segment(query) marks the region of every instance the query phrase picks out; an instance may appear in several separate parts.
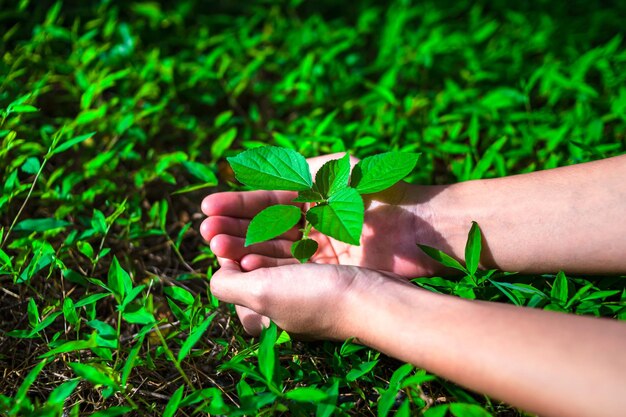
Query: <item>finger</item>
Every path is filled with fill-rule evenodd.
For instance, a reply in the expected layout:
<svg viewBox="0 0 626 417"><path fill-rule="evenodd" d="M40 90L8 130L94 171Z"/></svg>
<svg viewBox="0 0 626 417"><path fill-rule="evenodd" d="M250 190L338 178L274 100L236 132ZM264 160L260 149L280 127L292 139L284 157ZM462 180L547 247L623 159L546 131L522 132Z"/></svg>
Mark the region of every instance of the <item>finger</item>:
<svg viewBox="0 0 626 417"><path fill-rule="evenodd" d="M200 231L202 236L206 241L210 241L215 236L219 234L223 234L240 237L245 237L248 226L250 222L249 221L231 217L221 216L212 216L205 219L200 226Z"/></svg>
<svg viewBox="0 0 626 417"><path fill-rule="evenodd" d="M202 203L202 210L205 215L210 216L225 216L250 219L263 209L269 206L279 204L293 204L292 200L297 197L297 193L288 191L250 191L246 192L226 192L211 194L204 199Z"/></svg>
<svg viewBox="0 0 626 417"><path fill-rule="evenodd" d="M266 256L255 254L249 254L242 257L240 261L241 269L244 271L251 271L262 268L281 266L288 265L299 264L298 260L294 258L278 258Z"/></svg>
<svg viewBox="0 0 626 417"><path fill-rule="evenodd" d="M256 254L279 258L287 258L291 256L290 249L293 241L282 239L275 239L245 247L245 239L238 237L221 234L214 236L210 242L210 248L216 256L227 258L234 260L239 260L244 256L250 254Z"/></svg>
<svg viewBox="0 0 626 417"><path fill-rule="evenodd" d="M239 263L231 259L222 257L217 257L218 262L221 268L217 271L221 271L221 274L225 275L234 273L238 273L242 272L241 268Z"/></svg>
<svg viewBox="0 0 626 417"><path fill-rule="evenodd" d="M200 228L201 234L205 240L210 242L216 235L222 234L244 238L246 235L250 221L248 220L224 216L211 216L204 220ZM299 239L301 233L297 226L296 226L278 237L279 238L290 240L295 240Z"/></svg>
<svg viewBox="0 0 626 417"><path fill-rule="evenodd" d="M314 177L323 164L331 160L341 159L345 154L345 152L340 152L338 153L331 154L310 158L307 159L307 163L309 164L310 170ZM352 169L359 162L358 158L351 156L350 158L350 162Z"/></svg>
<svg viewBox="0 0 626 417"><path fill-rule="evenodd" d="M221 301L238 305L249 306L251 302L255 302L261 289L260 285L262 280L256 278L253 273L243 273L238 263L230 259L218 257L220 267L212 276L210 280L210 292Z"/></svg>
<svg viewBox="0 0 626 417"><path fill-rule="evenodd" d="M231 262L235 262L233 264L238 267L237 271L241 271L241 269L240 262L230 259L222 257L216 257L217 261L220 266L220 268L224 265L228 264L227 267ZM231 268L226 268L226 270L230 269L234 271L235 270L233 265L233 267Z"/></svg>
<svg viewBox="0 0 626 417"><path fill-rule="evenodd" d="M264 327L269 327L270 321L268 317L261 315L250 309L246 307L237 305L235 306L237 314L242 325L244 329L249 335L254 336L258 336L261 332Z"/></svg>

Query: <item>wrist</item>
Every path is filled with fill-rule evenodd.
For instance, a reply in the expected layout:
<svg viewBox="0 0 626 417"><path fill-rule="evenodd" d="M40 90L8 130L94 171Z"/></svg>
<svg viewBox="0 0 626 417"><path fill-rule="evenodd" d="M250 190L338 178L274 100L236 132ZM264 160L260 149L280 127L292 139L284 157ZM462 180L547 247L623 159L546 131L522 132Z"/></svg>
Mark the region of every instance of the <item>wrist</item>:
<svg viewBox="0 0 626 417"><path fill-rule="evenodd" d="M355 341L393 357L420 366L427 365L426 354L430 337L424 335L420 328L424 326L424 322L435 322L436 310L432 308L432 302L438 295L421 289L394 275L370 271L376 276L372 279L366 279L366 285L356 285L354 291L349 292L345 298L347 329L346 337L354 337Z"/></svg>
<svg viewBox="0 0 626 417"><path fill-rule="evenodd" d="M483 233L483 245L481 257L481 267L486 268L498 268L485 239L485 231L494 231L494 219L498 219L498 211L503 209L502 202L496 203L489 198L491 185L488 180L476 180L462 183L439 186L415 186L411 193L420 194L420 198L413 198L418 202L415 207L416 213L416 221L421 224L426 224L426 227L416 226L416 241L420 244L430 246L442 251L460 261L464 263L465 247L472 221L477 221ZM458 274L458 271L447 268L436 262L431 271L432 274ZM489 219L490 223L485 223L485 219Z"/></svg>
<svg viewBox="0 0 626 417"><path fill-rule="evenodd" d="M427 186L408 185L406 195L406 201L411 202L415 219L414 236L416 244L429 246L442 251L458 260L464 260L464 250L467 234L470 228L472 219L467 208L467 203L464 199L463 192L457 185ZM424 266L424 276L459 274L457 270L447 268L432 259L420 251L420 263Z"/></svg>

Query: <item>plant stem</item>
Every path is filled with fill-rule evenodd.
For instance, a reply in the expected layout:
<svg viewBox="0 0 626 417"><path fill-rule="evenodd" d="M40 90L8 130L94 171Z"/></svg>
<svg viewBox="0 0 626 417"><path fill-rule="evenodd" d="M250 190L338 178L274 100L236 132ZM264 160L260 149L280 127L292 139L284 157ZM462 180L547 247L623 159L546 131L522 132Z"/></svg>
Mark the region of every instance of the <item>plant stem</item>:
<svg viewBox="0 0 626 417"><path fill-rule="evenodd" d="M190 387L194 390L196 389L180 365L178 361L174 356L172 352L169 348L165 339L160 331L159 327L155 324L154 328L160 340L162 345L165 350L166 354L174 365L185 381L188 385Z"/></svg>
<svg viewBox="0 0 626 417"><path fill-rule="evenodd" d="M42 163L38 171L27 195L18 212L6 233L3 240L0 244L0 250L7 241L10 234L26 205L42 172L48 160L52 157L52 153L56 147L62 133L63 133L64 127L63 127L60 134L56 135L53 139L52 143L43 159ZM4 118L3 121L4 124Z"/></svg>
<svg viewBox="0 0 626 417"><path fill-rule="evenodd" d="M116 335L117 343L117 353L114 368L117 368L118 361L120 360L121 354L121 344L120 340L121 334L122 312L122 309L118 311Z"/></svg>
<svg viewBox="0 0 626 417"><path fill-rule="evenodd" d="M303 233L303 237L302 238L303 240L308 238L308 236L312 229L312 224L305 220L305 225L303 229L301 229Z"/></svg>
<svg viewBox="0 0 626 417"><path fill-rule="evenodd" d="M2 242L0 245L0 250L7 241L9 236L11 232L18 220L21 214L29 200L30 196L31 196L40 175L43 170L48 159L47 157L44 157L43 161L35 177L27 195L19 210L9 228L6 233Z"/></svg>

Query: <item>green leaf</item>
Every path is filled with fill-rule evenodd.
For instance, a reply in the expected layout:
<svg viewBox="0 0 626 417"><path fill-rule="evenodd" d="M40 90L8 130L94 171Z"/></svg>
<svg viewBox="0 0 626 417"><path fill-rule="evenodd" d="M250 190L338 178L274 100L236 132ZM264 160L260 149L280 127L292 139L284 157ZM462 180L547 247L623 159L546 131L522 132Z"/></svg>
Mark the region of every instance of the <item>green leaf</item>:
<svg viewBox="0 0 626 417"><path fill-rule="evenodd" d="M84 135L79 136L68 140L58 146L52 150L51 155L54 155L65 151L69 149L73 146L86 140L92 137L97 132L91 132Z"/></svg>
<svg viewBox="0 0 626 417"><path fill-rule="evenodd" d="M400 406L394 416L395 417L410 417L411 415L410 410L411 412L410 405L410 401L409 399L405 399Z"/></svg>
<svg viewBox="0 0 626 417"><path fill-rule="evenodd" d="M1 249L0 250L0 268L7 268L4 270L12 270L13 268L12 262L10 257ZM2 240L2 236L0 232L0 241Z"/></svg>
<svg viewBox="0 0 626 417"><path fill-rule="evenodd" d="M125 311L122 314L123 319L127 321L128 323L145 325L154 323L156 321L152 313L142 306L131 305L126 307Z"/></svg>
<svg viewBox="0 0 626 417"><path fill-rule="evenodd" d="M355 187L360 194L368 194L382 191L390 187L405 177L415 168L419 155L414 153L394 152L388 152L365 158L358 163L353 170L350 186Z"/></svg>
<svg viewBox="0 0 626 417"><path fill-rule="evenodd" d="M318 171L315 178L315 184L319 193L326 198L334 194L338 191L347 187L348 185L350 174L350 156L346 153L341 159L331 160L325 163Z"/></svg>
<svg viewBox="0 0 626 417"><path fill-rule="evenodd" d="M15 401L16 407L19 407L19 403L21 403L26 397L29 390L31 386L35 381L42 370L47 363L47 360L44 360L34 366L32 370L27 374L15 395Z"/></svg>
<svg viewBox="0 0 626 417"><path fill-rule="evenodd" d="M127 414L133 410L133 408L129 406L115 406L107 409L95 412L89 416L92 417L113 417L122 416Z"/></svg>
<svg viewBox="0 0 626 417"><path fill-rule="evenodd" d="M416 374L406 378L400 385L400 388L403 389L412 386L420 385L426 382L432 381L436 379L436 376L427 374L425 370L420 370Z"/></svg>
<svg viewBox="0 0 626 417"><path fill-rule="evenodd" d="M258 351L258 362L259 370L266 379L267 382L271 382L274 374L275 362L275 352L274 347L277 337L277 327L272 321L269 327L262 329L261 339Z"/></svg>
<svg viewBox="0 0 626 417"><path fill-rule="evenodd" d="M63 303L63 313L66 320L69 324L75 325L80 319L76 313L76 309L74 303L72 299L66 296Z"/></svg>
<svg viewBox="0 0 626 417"><path fill-rule="evenodd" d="M379 360L373 360L375 361L363 362L356 367L350 370L346 376L346 379L350 382L354 381L366 374L370 372L375 367Z"/></svg>
<svg viewBox="0 0 626 417"><path fill-rule="evenodd" d="M117 384L103 371L91 365L79 363L68 363L68 364L76 374L86 380L95 385L102 385L113 388L118 388Z"/></svg>
<svg viewBox="0 0 626 417"><path fill-rule="evenodd" d="M214 123L215 127L221 127L231 119L233 115L233 111L232 110L228 110L221 113L216 117Z"/></svg>
<svg viewBox="0 0 626 417"><path fill-rule="evenodd" d="M559 271L556 277L551 290L550 295L552 299L557 301L562 304L566 303L568 298L568 282L566 277L563 271Z"/></svg>
<svg viewBox="0 0 626 417"><path fill-rule="evenodd" d="M452 403L450 406L450 412L456 417L491 417L490 413L480 406L475 404L456 403Z"/></svg>
<svg viewBox="0 0 626 417"><path fill-rule="evenodd" d="M181 407L186 407L197 403L201 401L213 399L211 404L212 408L215 405L222 407L222 411L209 411L209 413L220 414L227 414L223 409L224 404L222 397L222 393L218 388L212 387L210 388L200 389L193 392L185 397L181 402Z"/></svg>
<svg viewBox="0 0 626 417"><path fill-rule="evenodd" d="M95 337L92 336L89 340L81 340L69 341L64 343L56 348L49 351L39 356L39 358L47 358L56 355L60 353L64 353L93 348L97 346Z"/></svg>
<svg viewBox="0 0 626 417"><path fill-rule="evenodd" d="M302 263L305 263L314 255L318 248L318 244L315 240L311 239L303 239L294 242L291 247L291 252L292 256Z"/></svg>
<svg viewBox="0 0 626 417"><path fill-rule="evenodd" d="M270 206L263 210L254 217L250 223L247 230L245 245L246 246L272 239L286 232L296 225L300 220L302 215L301 211L298 207L290 205L275 205Z"/></svg>
<svg viewBox="0 0 626 417"><path fill-rule="evenodd" d="M400 384L405 377L413 370L413 366L409 364L405 364L396 370L389 381L389 388L383 392L382 392L378 402L378 417L386 417L391 409L395 402L400 388Z"/></svg>
<svg viewBox="0 0 626 417"><path fill-rule="evenodd" d="M275 344L278 345L291 341L291 337L290 336L286 331L281 331L281 332L278 337Z"/></svg>
<svg viewBox="0 0 626 417"><path fill-rule="evenodd" d="M586 294L587 294L592 287L593 287L593 283L588 283L578 290L573 297L570 298L565 306L567 308L568 308L581 298ZM544 297L548 297L544 294L543 293Z"/></svg>
<svg viewBox="0 0 626 417"><path fill-rule="evenodd" d="M124 298L127 292L132 288L132 281L129 274L122 268L117 259L114 255L113 261L110 266L108 273L108 279L107 283L108 287L114 294L120 303Z"/></svg>
<svg viewBox="0 0 626 417"><path fill-rule="evenodd" d="M424 245L418 244L418 247L430 257L445 266L459 270L465 273L469 273L468 272L465 267L462 266L458 261L441 251L437 249Z"/></svg>
<svg viewBox="0 0 626 417"><path fill-rule="evenodd" d="M136 359L144 340L144 335L140 335L135 345L131 348L130 352L127 357L122 371L121 378L121 384L125 387L130 374L136 363Z"/></svg>
<svg viewBox="0 0 626 417"><path fill-rule="evenodd" d="M38 232L47 231L55 229L64 228L72 224L66 221L54 219L55 218L45 218L41 219L27 219L20 222L15 226L14 231L34 232Z"/></svg>
<svg viewBox="0 0 626 417"><path fill-rule="evenodd" d="M207 330L215 316L216 312L208 317L198 326L193 330L183 344L179 352L178 357L178 361L181 362L188 355L191 350L195 345L201 338Z"/></svg>
<svg viewBox="0 0 626 417"><path fill-rule="evenodd" d="M106 218L103 213L99 210L98 209L94 209L93 211L93 215L91 220L90 223L93 229L100 233L106 233L108 227L107 225Z"/></svg>
<svg viewBox="0 0 626 417"><path fill-rule="evenodd" d="M211 147L211 153L214 159L219 159L227 149L229 149L235 139L237 135L237 128L231 127L230 129L223 133L219 135L217 139L213 143Z"/></svg>
<svg viewBox="0 0 626 417"><path fill-rule="evenodd" d="M139 285L135 287L131 286L129 291L126 291L126 295L125 295L121 305L122 309L125 309L127 305L131 303L143 290L146 286L144 285Z"/></svg>
<svg viewBox="0 0 626 417"><path fill-rule="evenodd" d="M79 308L82 307L95 303L100 300L102 299L110 296L110 293L96 293L98 294L93 294L86 297L82 299L75 303L75 307ZM65 271L64 274L66 273Z"/></svg>
<svg viewBox="0 0 626 417"><path fill-rule="evenodd" d="M33 330L33 334L38 332L46 328L54 322L54 320L62 314L62 312L58 311L48 315L48 316L42 319L39 323Z"/></svg>
<svg viewBox="0 0 626 417"><path fill-rule="evenodd" d="M310 402L317 403L323 401L328 397L327 393L317 388L311 387L299 387L287 392L285 395L285 398L296 401L303 402Z"/></svg>
<svg viewBox="0 0 626 417"><path fill-rule="evenodd" d="M145 287L145 285L139 285L135 287L131 286L129 291L127 291L121 304L121 308L124 309L130 303L142 292Z"/></svg>
<svg viewBox="0 0 626 417"><path fill-rule="evenodd" d="M316 407L316 417L330 417L335 414L337 401L338 397L339 385L340 381L339 378L332 378L333 382L331 386L326 388L327 400L321 403L318 403Z"/></svg>
<svg viewBox="0 0 626 417"><path fill-rule="evenodd" d="M39 111L39 109L31 105L24 104L21 104L17 105L9 106L8 110L12 113L28 113L35 112Z"/></svg>
<svg viewBox="0 0 626 417"><path fill-rule="evenodd" d="M315 191L315 186L314 189L310 190L299 191L298 196L291 201L300 203L309 202L314 202L316 203L325 201L325 199L319 192Z"/></svg>
<svg viewBox="0 0 626 417"><path fill-rule="evenodd" d="M449 406L448 404L439 404L441 405L436 405L430 408L423 413L424 417L445 417L447 413Z"/></svg>
<svg viewBox="0 0 626 417"><path fill-rule="evenodd" d="M34 299L35 298L30 298L27 308L27 313L28 319L30 326L34 328L39 322L39 313L37 305Z"/></svg>
<svg viewBox="0 0 626 417"><path fill-rule="evenodd" d="M393 386L399 385L414 368L413 365L407 363L401 366L393 373L391 379L390 377L389 383L390 387Z"/></svg>
<svg viewBox="0 0 626 417"><path fill-rule="evenodd" d="M77 378L76 380L71 380L63 383L53 390L49 396L47 402L48 404L55 405L62 404L69 398L80 382Z"/></svg>
<svg viewBox="0 0 626 417"><path fill-rule="evenodd" d="M36 174L39 170L41 166L41 164L38 158L36 157L29 157L21 167L22 171L28 174Z"/></svg>
<svg viewBox="0 0 626 417"><path fill-rule="evenodd" d="M78 241L77 243L77 247L79 251L80 252L90 259L93 259L95 254L94 250L92 246L89 242L85 241Z"/></svg>
<svg viewBox="0 0 626 417"><path fill-rule="evenodd" d="M606 157L603 153L598 151L597 149L586 144L569 138L568 142L577 147L591 154L595 157L600 159L601 158L606 158Z"/></svg>
<svg viewBox="0 0 626 417"><path fill-rule="evenodd" d="M117 332L113 326L108 323L101 320L93 319L95 320L88 321L87 324L88 326L97 331L100 336L110 337L113 336L117 336Z"/></svg>
<svg viewBox="0 0 626 417"><path fill-rule="evenodd" d="M188 327L190 323L192 313L193 313L192 309L187 308L184 310L175 303L171 298L167 298L167 302L172 312L177 319L181 322L181 326Z"/></svg>
<svg viewBox="0 0 626 417"><path fill-rule="evenodd" d="M618 290L605 290L603 291L598 291L593 293L586 297L582 298L582 301L588 301L598 299L603 299L617 294L621 292Z"/></svg>
<svg viewBox="0 0 626 417"><path fill-rule="evenodd" d="M468 238L465 249L465 261L467 269L470 275L474 276L478 268L479 263L480 259L480 255L482 246L481 237L481 232L479 227L476 222L472 222L472 226L468 235Z"/></svg>
<svg viewBox="0 0 626 417"><path fill-rule="evenodd" d="M363 201L358 192L353 188L346 188L339 191L328 199L328 203L316 206L310 209L306 215L307 220L320 232L325 234L340 241L358 246L359 244L364 218L364 206Z"/></svg>
<svg viewBox="0 0 626 417"><path fill-rule="evenodd" d="M171 397L166 406L163 412L162 417L173 417L178 409L181 401L185 386L186 385L181 385L174 393Z"/></svg>
<svg viewBox="0 0 626 417"><path fill-rule="evenodd" d="M105 347L114 349L118 347L118 342L117 333L115 329L110 325L105 322L95 319L88 322L87 325L91 327L97 331L97 335L96 339L98 347Z"/></svg>
<svg viewBox="0 0 626 417"><path fill-rule="evenodd" d="M213 187L217 184L210 182L206 182L208 183L196 184L190 185L182 188L172 193L172 195L175 195L187 193L210 187Z"/></svg>
<svg viewBox="0 0 626 417"><path fill-rule="evenodd" d="M163 289L164 293L169 297L186 305L192 305L194 302L194 296L187 290L183 288L175 286L170 286Z"/></svg>
<svg viewBox="0 0 626 417"><path fill-rule="evenodd" d="M340 349L340 355L343 356L348 356L353 354L361 350L366 349L365 345L353 343L354 339L353 337L350 338L346 339L343 343Z"/></svg>
<svg viewBox="0 0 626 417"><path fill-rule="evenodd" d="M293 150L270 146L250 149L245 151L234 157L227 158L238 181L254 189L271 190L284 190L303 191L311 188L313 184L309 167L304 157Z"/></svg>
<svg viewBox="0 0 626 417"><path fill-rule="evenodd" d="M205 164L200 163L192 161L183 161L182 163L189 173L196 178L204 183L203 186L208 186L207 184L214 186L218 184L218 181L216 176L210 168Z"/></svg>
<svg viewBox="0 0 626 417"><path fill-rule="evenodd" d="M103 105L96 109L91 109L82 111L76 118L75 121L76 125L80 125L91 124L97 120L104 118L106 115L107 109L107 105ZM52 154L62 152L55 149Z"/></svg>
<svg viewBox="0 0 626 417"><path fill-rule="evenodd" d="M521 306L523 305L522 301L519 298L514 292L508 290L507 288L496 281L489 279L489 282L492 284L502 292L514 305Z"/></svg>

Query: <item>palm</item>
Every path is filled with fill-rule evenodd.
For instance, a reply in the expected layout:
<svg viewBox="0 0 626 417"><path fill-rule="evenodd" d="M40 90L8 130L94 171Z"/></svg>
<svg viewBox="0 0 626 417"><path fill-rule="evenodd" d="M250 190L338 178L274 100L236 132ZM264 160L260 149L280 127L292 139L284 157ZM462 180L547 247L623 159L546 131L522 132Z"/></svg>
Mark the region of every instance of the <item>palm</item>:
<svg viewBox="0 0 626 417"><path fill-rule="evenodd" d="M365 214L363 230L359 246L349 245L326 236L313 230L310 236L318 242L319 248L311 260L316 263L350 265L391 272L408 277L418 276L427 272L424 268L424 256L417 247L417 232L422 233L420 229L420 219L415 209L416 205L407 195L408 185L401 183L385 191L365 198ZM228 258L241 262L244 269L255 269L263 266L282 265L295 262L290 253L291 243L300 238L299 232L295 229L275 240L244 248L245 233L250 220L265 207L275 204L290 204L296 194L292 192L276 191L255 191L222 193L210 195L203 201L203 210L209 217L200 228L205 239L211 242L211 246L217 257ZM336 159L337 154L308 160L313 173L327 160Z"/></svg>
<svg viewBox="0 0 626 417"><path fill-rule="evenodd" d="M346 265L353 265L378 270L391 272L404 276L415 276L423 273L422 256L416 244L416 225L419 221L413 206L403 201L406 185L400 184L391 189L365 200L366 206L364 225L359 246L350 245L331 238L313 230L310 236L318 242L319 246L318 252L312 258L312 262Z"/></svg>

